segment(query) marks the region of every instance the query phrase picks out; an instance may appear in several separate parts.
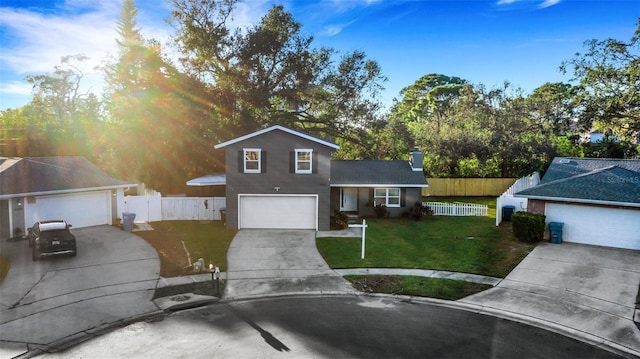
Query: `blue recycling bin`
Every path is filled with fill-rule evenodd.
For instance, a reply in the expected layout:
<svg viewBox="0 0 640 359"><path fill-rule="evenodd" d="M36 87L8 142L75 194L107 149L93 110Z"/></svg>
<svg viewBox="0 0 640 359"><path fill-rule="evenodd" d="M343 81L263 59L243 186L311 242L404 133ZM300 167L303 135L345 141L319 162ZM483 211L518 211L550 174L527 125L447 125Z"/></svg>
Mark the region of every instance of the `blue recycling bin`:
<svg viewBox="0 0 640 359"><path fill-rule="evenodd" d="M565 223L559 222L550 222L549 224L550 240L551 243L560 244L563 242L563 224Z"/></svg>
<svg viewBox="0 0 640 359"><path fill-rule="evenodd" d="M136 216L136 214L135 213L123 212L123 229L126 231L132 231L133 229L134 220Z"/></svg>
<svg viewBox="0 0 640 359"><path fill-rule="evenodd" d="M511 218L513 214L515 211L515 206L511 205L507 205L502 207L502 217L503 221L511 221Z"/></svg>

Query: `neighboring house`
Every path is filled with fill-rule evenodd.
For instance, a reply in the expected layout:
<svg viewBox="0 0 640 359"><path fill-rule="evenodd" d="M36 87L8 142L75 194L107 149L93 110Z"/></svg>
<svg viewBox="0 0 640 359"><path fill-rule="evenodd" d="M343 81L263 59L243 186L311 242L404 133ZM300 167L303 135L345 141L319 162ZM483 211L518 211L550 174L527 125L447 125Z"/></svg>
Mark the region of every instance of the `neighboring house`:
<svg viewBox="0 0 640 359"><path fill-rule="evenodd" d="M330 217L335 209L362 215L370 215L373 202L389 206L392 215L398 215L408 212L419 199L420 189L427 186L422 170L422 154L415 152L415 162L421 164L414 169L407 161L330 161L331 153L340 147L330 142L281 126L274 126L216 145L216 149L224 148L226 152L226 223L229 228L270 228L327 230L330 226Z"/></svg>
<svg viewBox="0 0 640 359"><path fill-rule="evenodd" d="M14 158L0 157L0 239L26 234L26 229L39 220L64 219L76 228L108 224L112 224L118 216L118 208L123 208L124 200L124 189L135 185L111 177L83 157L40 157Z"/></svg>
<svg viewBox="0 0 640 359"><path fill-rule="evenodd" d="M528 198L528 212L546 214L546 222L563 222L563 241L630 249L640 250L640 160L601 159L589 158L555 158L538 186L518 192L513 196Z"/></svg>

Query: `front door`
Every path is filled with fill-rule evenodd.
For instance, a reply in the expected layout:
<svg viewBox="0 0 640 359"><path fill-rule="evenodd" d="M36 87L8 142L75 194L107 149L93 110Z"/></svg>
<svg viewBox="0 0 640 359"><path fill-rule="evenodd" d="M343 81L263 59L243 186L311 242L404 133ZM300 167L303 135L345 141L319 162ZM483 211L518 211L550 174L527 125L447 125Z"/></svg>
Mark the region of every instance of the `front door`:
<svg viewBox="0 0 640 359"><path fill-rule="evenodd" d="M340 211L347 212L357 212L358 206L357 208L358 188L341 188L340 197L341 204L340 207Z"/></svg>

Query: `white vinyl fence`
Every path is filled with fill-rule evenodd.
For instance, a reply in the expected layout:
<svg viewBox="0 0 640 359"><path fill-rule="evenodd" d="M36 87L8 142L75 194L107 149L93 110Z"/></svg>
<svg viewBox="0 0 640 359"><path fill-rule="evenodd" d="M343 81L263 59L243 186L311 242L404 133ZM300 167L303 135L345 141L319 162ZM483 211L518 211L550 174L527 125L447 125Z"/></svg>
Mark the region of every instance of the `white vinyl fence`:
<svg viewBox="0 0 640 359"><path fill-rule="evenodd" d="M164 197L162 200L162 220L220 220L221 216L220 209L226 207L226 199L222 197Z"/></svg>
<svg viewBox="0 0 640 359"><path fill-rule="evenodd" d="M499 226L502 221L502 211L504 206L515 206L514 212L527 210L528 202L527 198L522 198L514 197L513 194L538 185L540 181L540 177L538 172L534 172L533 174L520 178L496 200L496 226Z"/></svg>
<svg viewBox="0 0 640 359"><path fill-rule="evenodd" d="M488 206L480 204L458 203L425 202L423 202L423 206L427 205L433 210L433 214L437 216L488 216Z"/></svg>
<svg viewBox="0 0 640 359"><path fill-rule="evenodd" d="M161 197L160 193L156 192L151 194L136 196L125 196L125 201L124 212L136 213L135 222L150 222L166 220L221 220L221 216L220 209L226 207L226 199L223 197ZM117 215L122 217L122 212Z"/></svg>

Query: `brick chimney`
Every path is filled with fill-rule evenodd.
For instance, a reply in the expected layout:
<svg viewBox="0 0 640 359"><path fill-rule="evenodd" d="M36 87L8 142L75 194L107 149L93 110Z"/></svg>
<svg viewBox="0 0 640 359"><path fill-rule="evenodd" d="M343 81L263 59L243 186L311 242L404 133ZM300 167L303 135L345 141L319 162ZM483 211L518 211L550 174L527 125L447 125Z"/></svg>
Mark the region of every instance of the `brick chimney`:
<svg viewBox="0 0 640 359"><path fill-rule="evenodd" d="M420 152L418 147L416 146L412 152L410 152L409 163L413 171L423 171L423 165L424 153Z"/></svg>

